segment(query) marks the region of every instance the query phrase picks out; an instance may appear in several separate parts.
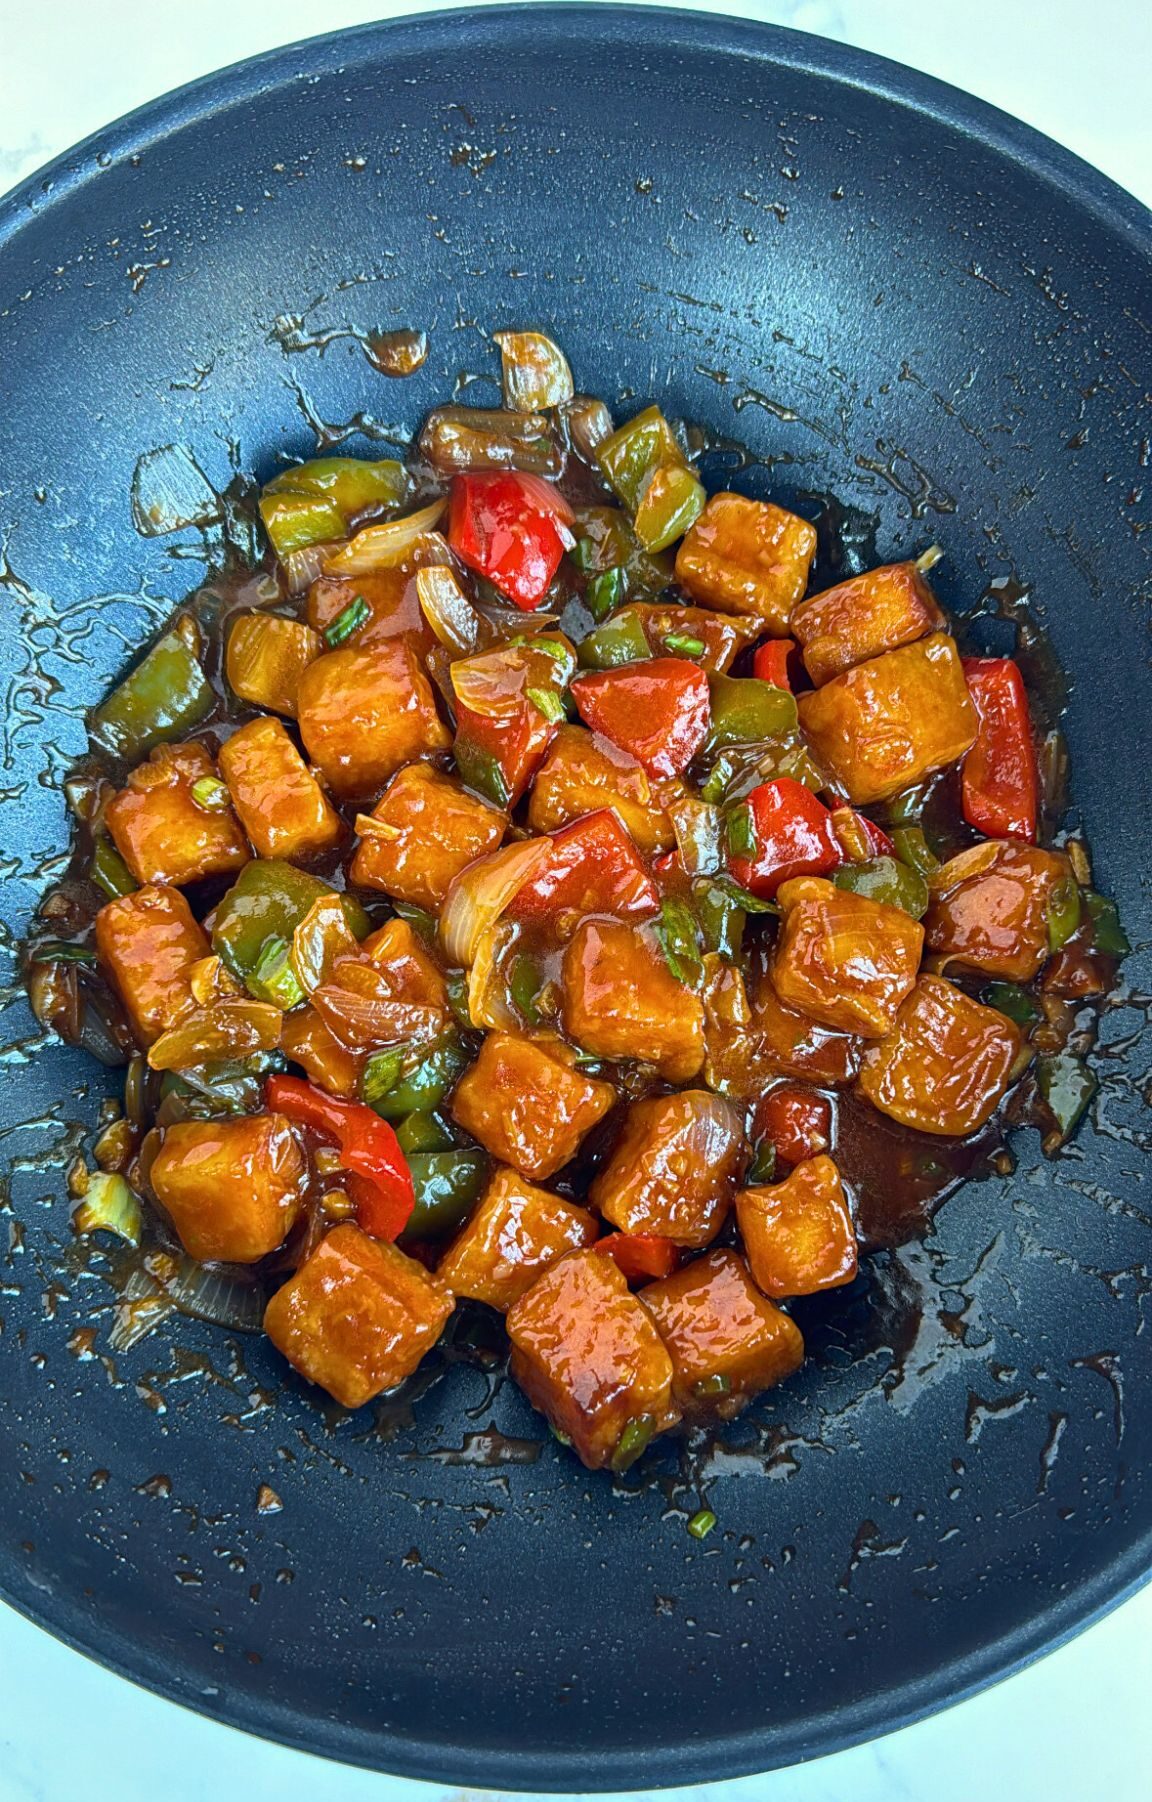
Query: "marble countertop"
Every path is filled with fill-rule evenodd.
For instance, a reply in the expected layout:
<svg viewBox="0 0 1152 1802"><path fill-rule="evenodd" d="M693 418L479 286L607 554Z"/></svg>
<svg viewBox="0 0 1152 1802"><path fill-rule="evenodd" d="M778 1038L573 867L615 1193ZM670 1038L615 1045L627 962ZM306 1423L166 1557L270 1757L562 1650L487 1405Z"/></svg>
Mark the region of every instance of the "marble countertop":
<svg viewBox="0 0 1152 1802"><path fill-rule="evenodd" d="M1152 1637L1152 1589L1147 1589L1079 1638L1005 1683L916 1727L792 1771L661 1794L690 1802L965 1802L984 1791L1020 1802L1070 1802L1108 1796L1111 1802L1145 1802L1152 1749L1152 1714L1147 1701L1148 1646ZM264 1802L304 1793L315 1802L468 1802L464 1793L334 1766L239 1734L146 1694L84 1659L0 1605L0 1802L140 1802L162 1794L168 1802ZM1152 134L1147 130L1146 83L1152 60L1152 17L1122 0L1097 0L1091 10L1054 0L1043 10L988 0L762 0L710 9L797 27L872 50L963 87L1057 138L1152 206ZM278 0L274 8L243 0L201 0L182 8L142 0L64 1L41 13L0 0L0 192L120 113L211 69L324 29L435 7L355 0Z"/></svg>

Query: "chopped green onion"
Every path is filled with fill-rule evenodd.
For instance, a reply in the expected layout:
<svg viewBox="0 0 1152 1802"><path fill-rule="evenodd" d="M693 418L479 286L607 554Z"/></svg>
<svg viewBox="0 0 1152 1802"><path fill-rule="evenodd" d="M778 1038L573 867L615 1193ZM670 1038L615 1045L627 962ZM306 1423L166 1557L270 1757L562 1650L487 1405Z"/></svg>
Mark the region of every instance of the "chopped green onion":
<svg viewBox="0 0 1152 1802"><path fill-rule="evenodd" d="M332 649L344 644L370 617L371 609L362 596L357 595L335 618L323 632L325 643Z"/></svg>
<svg viewBox="0 0 1152 1802"><path fill-rule="evenodd" d="M693 884L694 907L700 924L705 950L722 956L729 961L734 961L739 957L745 923L745 911L730 889L708 878L698 878Z"/></svg>
<svg viewBox="0 0 1152 1802"><path fill-rule="evenodd" d="M746 1183L754 1186L771 1184L775 1180L777 1156L775 1145L771 1139L764 1138L756 1145L753 1156L745 1176Z"/></svg>
<svg viewBox="0 0 1152 1802"><path fill-rule="evenodd" d="M1037 1079L1040 1092L1060 1130L1055 1144L1063 1143L1072 1133L1080 1122L1099 1086L1095 1076L1082 1059L1065 1050L1051 1057L1040 1058L1037 1067ZM1045 1141L1045 1149L1049 1149L1049 1141Z"/></svg>
<svg viewBox="0 0 1152 1802"><path fill-rule="evenodd" d="M471 1027L472 1023L468 1000L468 977L463 971L448 972L444 979L450 1008L458 1023L467 1029Z"/></svg>
<svg viewBox="0 0 1152 1802"><path fill-rule="evenodd" d="M1089 889L1082 892L1082 900L1092 922L1094 946L1100 951L1112 956L1123 957L1130 953L1131 945L1120 921L1115 901Z"/></svg>
<svg viewBox="0 0 1152 1802"><path fill-rule="evenodd" d="M570 1436L563 1432L554 1425L549 1423L551 1433L558 1443L567 1448L571 1448L572 1442Z"/></svg>
<svg viewBox="0 0 1152 1802"><path fill-rule="evenodd" d="M89 872L92 881L112 899L117 899L133 892L137 886L124 860L109 838L99 836L94 845Z"/></svg>
<svg viewBox="0 0 1152 1802"><path fill-rule="evenodd" d="M561 697L554 690L529 686L525 691L526 697L541 715L552 724L565 720L565 709Z"/></svg>
<svg viewBox="0 0 1152 1802"><path fill-rule="evenodd" d="M703 640L686 633L670 633L664 637L663 643L665 648L674 654L694 659L703 656L707 648Z"/></svg>
<svg viewBox="0 0 1152 1802"><path fill-rule="evenodd" d="M286 1011L296 1007L304 998L304 992L290 960L290 946L283 937L272 936L264 942L254 967L246 979L246 986L257 999L266 1001Z"/></svg>
<svg viewBox="0 0 1152 1802"><path fill-rule="evenodd" d="M542 1018L538 1005L538 998L542 983L542 973L535 959L523 952L514 957L508 981L508 989L511 1000L523 1019L531 1026L540 1026Z"/></svg>
<svg viewBox="0 0 1152 1802"><path fill-rule="evenodd" d="M711 1509L701 1509L687 1522L687 1530L695 1539L702 1540L708 1536L717 1524L717 1516Z"/></svg>
<svg viewBox="0 0 1152 1802"><path fill-rule="evenodd" d="M230 806L230 793L225 783L214 776L204 776L193 782L191 789L192 800L201 809L208 812L222 812Z"/></svg>
<svg viewBox="0 0 1152 1802"><path fill-rule="evenodd" d="M744 912L754 914L768 914L778 916L782 912L777 902L760 897L745 889L728 876L719 876L714 879L716 885L723 892L733 898Z"/></svg>
<svg viewBox="0 0 1152 1802"><path fill-rule="evenodd" d="M623 568L617 566L602 571L591 577L586 588L585 603L593 618L599 622L607 618L623 600L625 592L626 576Z"/></svg>
<svg viewBox="0 0 1152 1802"><path fill-rule="evenodd" d="M907 790L891 799L887 804L886 812L888 823L894 827L916 826L921 818L927 798L927 790L922 786Z"/></svg>
<svg viewBox="0 0 1152 1802"><path fill-rule="evenodd" d="M389 1094L399 1081L406 1052L404 1047L391 1047L372 1054L365 1064L361 1078L361 1099L371 1106Z"/></svg>
<svg viewBox="0 0 1152 1802"><path fill-rule="evenodd" d="M719 1395L727 1395L731 1389L731 1380L726 1374L717 1372L699 1380L694 1386L694 1394L701 1399Z"/></svg>
<svg viewBox="0 0 1152 1802"><path fill-rule="evenodd" d="M660 918L656 925L655 930L669 968L675 979L686 987L695 988L703 980L704 968L700 955L698 923L690 907L682 900L668 896L662 903Z"/></svg>
<svg viewBox="0 0 1152 1802"><path fill-rule="evenodd" d="M470 744L467 739L457 736L454 747L454 755L459 776L465 785L503 809L508 804L510 793L502 767L493 755Z"/></svg>
<svg viewBox="0 0 1152 1802"><path fill-rule="evenodd" d="M1037 1019L1039 1011L1036 1001L1030 993L1020 985L1001 981L996 981L989 984L982 993L981 998L985 1004L1000 1012L1025 1029Z"/></svg>
<svg viewBox="0 0 1152 1802"><path fill-rule="evenodd" d="M1048 938L1050 951L1054 953L1060 950L1075 933L1080 923L1081 915L1080 892L1073 878L1069 876L1056 882L1049 891L1047 907Z"/></svg>
<svg viewBox="0 0 1152 1802"><path fill-rule="evenodd" d="M83 1198L73 1217L73 1227L80 1234L89 1234L96 1231L108 1231L133 1246L139 1246L142 1231L143 1217L140 1201L122 1175L109 1173L96 1173L89 1177Z"/></svg>
<svg viewBox="0 0 1152 1802"><path fill-rule="evenodd" d="M47 941L36 947L32 955L32 961L38 963L73 963L94 964L97 960L96 953L91 947L75 942L54 940Z"/></svg>
<svg viewBox="0 0 1152 1802"><path fill-rule="evenodd" d="M642 1414L629 1421L622 1431L610 1462L613 1471L621 1472L629 1468L644 1451L655 1433L657 1423L652 1415Z"/></svg>
<svg viewBox="0 0 1152 1802"><path fill-rule="evenodd" d="M750 859L756 857L757 847L754 824L751 809L746 805L742 804L730 810L726 822L726 835L729 852L734 856Z"/></svg>
<svg viewBox="0 0 1152 1802"><path fill-rule="evenodd" d="M595 568L597 556L597 548L593 540L586 536L577 539L569 554L576 565L582 572L587 572Z"/></svg>

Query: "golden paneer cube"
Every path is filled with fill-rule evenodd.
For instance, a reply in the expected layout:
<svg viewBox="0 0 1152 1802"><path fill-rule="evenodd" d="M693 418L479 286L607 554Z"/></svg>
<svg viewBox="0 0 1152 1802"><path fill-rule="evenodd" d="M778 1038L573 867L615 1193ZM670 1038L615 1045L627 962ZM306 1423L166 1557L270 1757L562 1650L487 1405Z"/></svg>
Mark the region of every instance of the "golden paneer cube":
<svg viewBox="0 0 1152 1802"><path fill-rule="evenodd" d="M357 821L361 839L348 873L352 885L381 890L402 901L436 911L442 905L452 881L468 863L499 846L508 827L508 815L463 788L459 781L421 762L408 764L396 774L371 816Z"/></svg>
<svg viewBox="0 0 1152 1802"><path fill-rule="evenodd" d="M754 1281L767 1296L778 1298L815 1293L853 1281L857 1268L857 1243L853 1223L837 1167L830 1157L823 1155L799 1162L783 1182L741 1190L736 1197L737 1222Z"/></svg>
<svg viewBox="0 0 1152 1802"><path fill-rule="evenodd" d="M366 795L380 789L404 763L450 749L451 737L437 712L431 687L405 639L395 639L367 648L344 648L322 655L303 672L298 689L298 722L307 751L334 792L340 795Z"/></svg>
<svg viewBox="0 0 1152 1802"><path fill-rule="evenodd" d="M805 1351L801 1332L789 1316L764 1296L751 1280L745 1261L732 1249L710 1251L665 1279L645 1285L638 1297L649 1311L674 1364L673 1398L686 1418L732 1418L751 1397L785 1379L801 1365Z"/></svg>
<svg viewBox="0 0 1152 1802"><path fill-rule="evenodd" d="M436 560L444 552L436 550L434 538L427 553L417 546L401 565L355 576L321 575L311 586L308 597L308 621L318 633L325 633L359 599L368 608L368 616L351 637L355 648L364 649L400 638L405 639L419 658L436 642L420 607L416 582L418 567Z"/></svg>
<svg viewBox="0 0 1152 1802"><path fill-rule="evenodd" d="M588 1052L610 1060L632 1060L652 1064L668 1082L687 1082L699 1072L704 1059L704 1010L700 998L674 978L652 930L602 918L584 920L566 947L562 966L563 1016L566 1034Z"/></svg>
<svg viewBox="0 0 1152 1802"><path fill-rule="evenodd" d="M593 1244L600 1228L590 1212L530 1183L509 1167L496 1169L472 1216L439 1262L437 1274L456 1296L472 1298L505 1313L547 1268L569 1252Z"/></svg>
<svg viewBox="0 0 1152 1802"><path fill-rule="evenodd" d="M195 963L211 954L208 939L195 920L184 896L174 888L148 885L107 903L95 917L95 941L98 958L124 1003L136 1035L144 1045L151 1045L193 1002L189 972Z"/></svg>
<svg viewBox="0 0 1152 1802"><path fill-rule="evenodd" d="M974 1000L941 977L924 974L899 1011L893 1032L865 1052L858 1088L877 1109L906 1126L942 1136L962 1136L977 1130L989 1120L1007 1089L1023 1043L1019 1029L1003 1014Z"/></svg>
<svg viewBox="0 0 1152 1802"><path fill-rule="evenodd" d="M222 746L217 758L236 811L251 842L260 857L303 861L338 844L346 829L280 721L266 715L242 725Z"/></svg>
<svg viewBox="0 0 1152 1802"><path fill-rule="evenodd" d="M906 562L870 570L800 602L792 614L789 631L802 647L805 668L817 688L854 665L947 627L945 618L916 563Z"/></svg>
<svg viewBox="0 0 1152 1802"><path fill-rule="evenodd" d="M591 1200L609 1221L626 1233L660 1235L686 1247L703 1247L715 1237L728 1214L745 1158L745 1142L740 1118L728 1102L706 1090L688 1090L632 1103L610 1161L592 1185Z"/></svg>
<svg viewBox="0 0 1152 1802"><path fill-rule="evenodd" d="M323 652L322 640L307 624L262 611L236 616L228 635L224 670L232 692L257 706L295 718L299 680L305 668Z"/></svg>
<svg viewBox="0 0 1152 1802"><path fill-rule="evenodd" d="M880 903L819 878L797 878L783 884L776 895L783 917L770 979L777 996L786 1005L835 1030L878 1039L891 1029L898 1009L916 981L924 934L920 924L899 908Z"/></svg>
<svg viewBox="0 0 1152 1802"><path fill-rule="evenodd" d="M160 745L128 776L126 785L106 806L104 819L109 833L136 880L142 884L169 884L179 887L206 877L237 871L250 860L248 845L211 756L202 744L192 741L178 745Z"/></svg>
<svg viewBox="0 0 1152 1802"><path fill-rule="evenodd" d="M544 1273L508 1312L506 1324L512 1347L510 1371L534 1407L544 1413L556 1431L566 1436L585 1465L592 1469L625 1465L649 1437L675 1424L680 1416L672 1398L673 1364L647 1310L629 1290L626 1280L612 1259L589 1249L570 1253Z"/></svg>
<svg viewBox="0 0 1152 1802"><path fill-rule="evenodd" d="M283 1016L281 1047L287 1057L301 1065L310 1081L330 1094L349 1099L359 1098L360 1080L368 1054L363 1051L349 1051L332 1033L313 1006L296 1007Z"/></svg>
<svg viewBox="0 0 1152 1802"><path fill-rule="evenodd" d="M804 593L817 543L816 529L805 520L770 503L752 500L731 492L714 494L682 541L676 559L676 578L695 601L725 612L758 617L775 636L787 634L792 610Z"/></svg>
<svg viewBox="0 0 1152 1802"><path fill-rule="evenodd" d="M290 1281L277 1291L267 1306L263 1325L271 1341L303 1377L327 1390L344 1408L357 1408L408 1378L439 1337L453 1309L453 1298L436 1276L391 1244L370 1237L354 1224L344 1223L331 1230Z"/></svg>
<svg viewBox="0 0 1152 1802"><path fill-rule="evenodd" d="M301 1212L306 1162L291 1126L281 1114L262 1114L244 1117L181 1122L166 1128L149 1173L150 1184L189 1255L195 1259L253 1263L279 1247Z"/></svg>
<svg viewBox="0 0 1152 1802"><path fill-rule="evenodd" d="M841 785L854 805L865 805L888 798L962 757L975 741L977 721L955 644L946 634L939 632L859 664L797 700L800 722L819 765Z"/></svg>
<svg viewBox="0 0 1152 1802"><path fill-rule="evenodd" d="M536 1181L548 1179L574 1156L583 1138L614 1105L617 1093L610 1084L591 1078L567 1060L572 1056L559 1040L545 1041L494 1031L486 1037L477 1058L457 1084L450 1106L454 1119L497 1159Z"/></svg>
<svg viewBox="0 0 1152 1802"><path fill-rule="evenodd" d="M924 922L927 946L938 971L952 965L1016 983L1029 983L1049 955L1048 906L1055 885L1074 881L1068 859L1062 854L1027 845L985 842L957 855L932 877L933 898Z"/></svg>
<svg viewBox="0 0 1152 1802"><path fill-rule="evenodd" d="M611 741L580 726L562 725L535 777L528 805L528 824L533 832L544 834L606 806L612 808L642 854L654 855L675 845L673 823L661 807L645 768L629 753L615 746Z"/></svg>

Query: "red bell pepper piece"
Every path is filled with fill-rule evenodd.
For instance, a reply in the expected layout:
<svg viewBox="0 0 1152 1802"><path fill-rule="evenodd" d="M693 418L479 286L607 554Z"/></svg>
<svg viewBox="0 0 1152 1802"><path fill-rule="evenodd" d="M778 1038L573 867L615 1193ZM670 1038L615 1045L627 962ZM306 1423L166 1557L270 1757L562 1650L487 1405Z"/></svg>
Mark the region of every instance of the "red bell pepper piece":
<svg viewBox="0 0 1152 1802"><path fill-rule="evenodd" d="M805 786L791 778L781 777L753 789L744 804L755 850L750 855L734 854L729 837L728 866L737 884L763 899L771 899L784 881L800 875L825 876L844 860L829 811Z"/></svg>
<svg viewBox="0 0 1152 1802"><path fill-rule="evenodd" d="M848 863L868 860L882 856L895 856L895 846L889 836L874 822L864 815L845 805L834 809L832 813L833 828L841 849L841 862Z"/></svg>
<svg viewBox="0 0 1152 1802"><path fill-rule="evenodd" d="M781 1162L793 1165L828 1151L831 1143L832 1111L828 1100L812 1088L798 1084L778 1084L760 1099L753 1113L750 1135L754 1143L767 1139L774 1147Z"/></svg>
<svg viewBox="0 0 1152 1802"><path fill-rule="evenodd" d="M1026 691L1018 665L1009 658L967 658L963 660L964 675L978 718L978 735L962 766L962 809L968 824L986 836L1036 842L1038 820L1038 777Z"/></svg>
<svg viewBox="0 0 1152 1802"><path fill-rule="evenodd" d="M527 612L537 607L551 584L565 550L574 542L569 529L574 515L563 498L542 479L509 470L459 475L453 479L449 511L448 543L466 565L490 581L518 607Z"/></svg>
<svg viewBox="0 0 1152 1802"><path fill-rule="evenodd" d="M597 1241L593 1249L612 1258L630 1283L643 1282L668 1276L678 1267L680 1250L674 1241L656 1234L631 1234L615 1232Z"/></svg>
<svg viewBox="0 0 1152 1802"><path fill-rule="evenodd" d="M358 1224L367 1234L393 1242L406 1226L416 1201L411 1174L392 1127L368 1106L330 1096L302 1079L277 1075L269 1078L264 1091L269 1108L307 1127L326 1139L335 1141L348 1176L347 1189L356 1206Z"/></svg>
<svg viewBox="0 0 1152 1802"><path fill-rule="evenodd" d="M458 762L466 780L476 779L488 797L504 807L512 807L523 796L557 733L557 725L526 699L511 712L500 716L483 715L457 702L457 726L455 743L460 752Z"/></svg>
<svg viewBox="0 0 1152 1802"><path fill-rule="evenodd" d="M550 857L543 871L520 889L507 912L513 917L529 920L571 909L581 914L606 913L625 917L659 912L660 898L631 837L611 809L604 808L582 817L553 833Z"/></svg>
<svg viewBox="0 0 1152 1802"><path fill-rule="evenodd" d="M791 693L793 687L788 664L798 648L791 638L767 640L756 649L753 656L753 675Z"/></svg>
<svg viewBox="0 0 1152 1802"><path fill-rule="evenodd" d="M571 692L585 724L637 758L650 776L676 776L683 772L707 736L711 716L709 687L706 673L691 661L675 658L657 658L606 671L582 675L571 681Z"/></svg>

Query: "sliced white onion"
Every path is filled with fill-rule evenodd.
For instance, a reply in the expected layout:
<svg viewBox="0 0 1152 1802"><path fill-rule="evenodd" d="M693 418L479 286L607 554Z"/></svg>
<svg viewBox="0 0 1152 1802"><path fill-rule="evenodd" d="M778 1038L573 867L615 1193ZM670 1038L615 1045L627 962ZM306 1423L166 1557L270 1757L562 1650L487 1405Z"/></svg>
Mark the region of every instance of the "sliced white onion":
<svg viewBox="0 0 1152 1802"><path fill-rule="evenodd" d="M340 897L336 893L318 898L294 929L291 950L291 963L301 987L309 995L329 979L337 958L358 955L359 944L348 925L346 914Z"/></svg>
<svg viewBox="0 0 1152 1802"><path fill-rule="evenodd" d="M484 717L497 718L512 716L519 711L527 678L523 659L515 649L500 649L452 665L451 680L456 700L472 712Z"/></svg>
<svg viewBox="0 0 1152 1802"><path fill-rule="evenodd" d="M323 574L332 558L345 547L346 541L340 540L310 545L288 554L282 562L289 594L295 596L304 592Z"/></svg>
<svg viewBox="0 0 1152 1802"><path fill-rule="evenodd" d="M181 1312L236 1331L256 1332L261 1328L267 1293L263 1286L250 1278L237 1276L226 1268L202 1264L183 1254L154 1253L144 1260L145 1268L163 1295Z"/></svg>
<svg viewBox="0 0 1152 1802"><path fill-rule="evenodd" d="M664 811L671 820L682 864L688 876L706 876L715 874L724 868L723 831L723 817L719 808L684 795L665 802Z"/></svg>
<svg viewBox="0 0 1152 1802"><path fill-rule="evenodd" d="M148 1053L148 1063L153 1070L177 1070L219 1060L243 1058L257 1052L275 1049L280 1043L283 1015L280 1008L253 1000L225 998L187 1012L153 1044Z"/></svg>
<svg viewBox="0 0 1152 1802"><path fill-rule="evenodd" d="M983 841L964 850L950 859L928 877L928 886L934 895L946 895L963 882L987 872L998 859L1004 847L1000 841Z"/></svg>
<svg viewBox="0 0 1152 1802"><path fill-rule="evenodd" d="M554 407L570 400L574 392L573 378L568 362L556 344L544 334L533 331L518 332L502 331L493 335L501 350L504 406L514 411L532 413Z"/></svg>
<svg viewBox="0 0 1152 1802"><path fill-rule="evenodd" d="M597 448L616 430L611 415L603 400L593 397L578 394L562 409L572 442L580 455L590 462L594 461Z"/></svg>
<svg viewBox="0 0 1152 1802"><path fill-rule="evenodd" d="M416 575L417 594L422 612L438 641L447 649L459 655L466 655L478 652L484 639L484 622L476 611L455 574L450 568L441 565L421 568Z"/></svg>
<svg viewBox="0 0 1152 1802"><path fill-rule="evenodd" d="M552 853L552 839L545 836L513 844L472 862L451 883L440 919L441 940L450 962L456 967L471 968L483 937L495 924L522 887L543 868Z"/></svg>
<svg viewBox="0 0 1152 1802"><path fill-rule="evenodd" d="M446 501L440 500L403 518L381 524L368 525L326 562L326 573L334 575L363 575L377 570L396 567L409 555L422 539L433 532L445 509Z"/></svg>
<svg viewBox="0 0 1152 1802"><path fill-rule="evenodd" d="M508 922L499 922L480 936L469 973L467 994L469 1015L472 1025L479 1029L519 1031L522 1023L509 995L506 977L501 967L501 955L517 929Z"/></svg>

